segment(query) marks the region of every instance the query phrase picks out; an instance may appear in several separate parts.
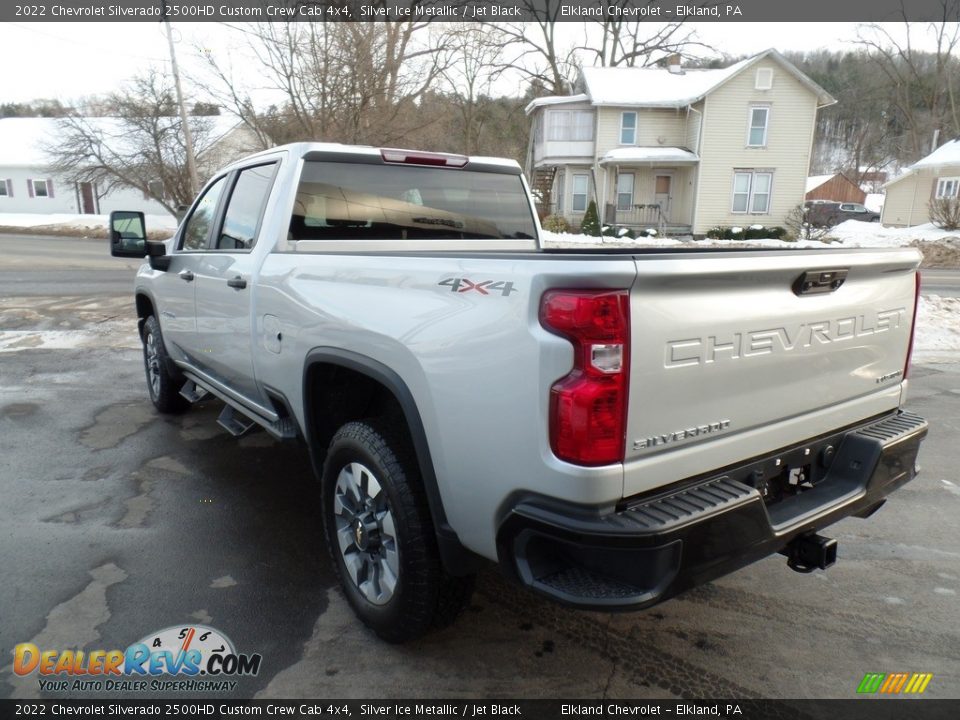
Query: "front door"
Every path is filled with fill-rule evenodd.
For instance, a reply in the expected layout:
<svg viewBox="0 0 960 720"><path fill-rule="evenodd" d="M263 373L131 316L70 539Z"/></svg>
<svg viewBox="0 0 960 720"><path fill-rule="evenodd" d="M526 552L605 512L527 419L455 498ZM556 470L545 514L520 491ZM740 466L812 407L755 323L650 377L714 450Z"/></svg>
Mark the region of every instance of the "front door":
<svg viewBox="0 0 960 720"><path fill-rule="evenodd" d="M177 246L171 257L168 270L157 275L156 279L159 320L168 351L175 358L197 364L198 358L203 356L203 347L198 347L196 312L196 279L209 253L209 242L221 196L226 184L226 177L221 177L206 189L195 204L187 220L182 227L176 240Z"/></svg>
<svg viewBox="0 0 960 720"><path fill-rule="evenodd" d="M79 182L79 191L81 202L81 214L97 214L95 198L94 186L92 182Z"/></svg>
<svg viewBox="0 0 960 720"><path fill-rule="evenodd" d="M662 219L666 222L669 222L671 209L672 189L672 174L655 173L655 185L654 202L660 206Z"/></svg>
<svg viewBox="0 0 960 720"><path fill-rule="evenodd" d="M274 179L276 162L245 168L238 172L219 227L212 239L210 248L196 274L197 333L204 341L204 352L196 358L205 370L236 392L257 403L263 402L254 373L252 338L253 326L251 297L256 260L253 255L260 223Z"/></svg>

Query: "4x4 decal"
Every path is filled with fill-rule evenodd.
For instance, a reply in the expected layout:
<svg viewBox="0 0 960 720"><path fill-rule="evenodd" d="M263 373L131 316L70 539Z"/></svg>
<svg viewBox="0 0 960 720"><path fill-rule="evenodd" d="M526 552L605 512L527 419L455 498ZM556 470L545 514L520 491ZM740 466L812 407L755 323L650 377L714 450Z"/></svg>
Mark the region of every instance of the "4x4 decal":
<svg viewBox="0 0 960 720"><path fill-rule="evenodd" d="M452 292L467 293L465 292L475 291L483 295L489 295L491 291L498 292L505 297L509 296L512 292L517 291L513 282L498 281L490 280L475 282L465 278L449 278L437 283L441 286L449 286Z"/></svg>

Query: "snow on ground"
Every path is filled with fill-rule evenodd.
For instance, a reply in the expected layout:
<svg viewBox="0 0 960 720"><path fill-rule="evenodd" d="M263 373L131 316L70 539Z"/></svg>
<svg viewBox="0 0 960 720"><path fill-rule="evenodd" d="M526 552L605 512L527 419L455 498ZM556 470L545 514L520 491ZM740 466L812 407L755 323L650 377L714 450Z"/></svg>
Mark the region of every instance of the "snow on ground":
<svg viewBox="0 0 960 720"><path fill-rule="evenodd" d="M914 362L957 361L957 355L960 350L960 298L945 298L934 294L920 297L915 335Z"/></svg>
<svg viewBox="0 0 960 720"><path fill-rule="evenodd" d="M863 203L865 207L874 212L881 212L885 199L885 193L867 193L864 203Z"/></svg>
<svg viewBox="0 0 960 720"><path fill-rule="evenodd" d="M0 213L0 227L21 228L35 229L40 228L54 230L60 232L75 230L79 231L92 230L101 230L106 231L109 221L109 215L73 214L54 213L50 214ZM171 215L158 215L150 214L145 216L145 223L149 231L174 231L178 224L175 218Z"/></svg>
<svg viewBox="0 0 960 720"><path fill-rule="evenodd" d="M934 241L960 237L960 231L943 230L929 223L922 225L902 228L884 227L877 223L871 223L854 220L848 220L833 227L819 240L788 241L775 239L737 240L717 240L711 239L699 240L650 237L637 239L605 237L601 238L563 233L542 232L546 244L561 247L583 245L627 247L674 247L678 246L697 247L735 247L740 246L806 248L873 247L897 247L910 245L914 241Z"/></svg>

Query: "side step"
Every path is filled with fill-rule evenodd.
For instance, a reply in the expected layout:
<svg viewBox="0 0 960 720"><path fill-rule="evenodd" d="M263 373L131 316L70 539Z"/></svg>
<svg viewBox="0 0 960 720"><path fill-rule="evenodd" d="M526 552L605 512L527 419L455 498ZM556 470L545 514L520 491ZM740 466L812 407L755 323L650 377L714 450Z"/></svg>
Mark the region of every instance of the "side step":
<svg viewBox="0 0 960 720"><path fill-rule="evenodd" d="M260 427L268 431L271 435L280 440L291 440L298 438L298 428L295 420L291 417L282 418L275 422L267 424L266 422L261 423L250 418L229 404L226 404L218 419L218 424L234 436L239 437L244 435L253 429Z"/></svg>
<svg viewBox="0 0 960 720"><path fill-rule="evenodd" d="M193 380L188 380L180 390L180 395L191 403L195 403L207 397L210 393L206 390L200 387Z"/></svg>
<svg viewBox="0 0 960 720"><path fill-rule="evenodd" d="M218 419L217 423L234 436L239 437L245 434L257 425L254 421L236 411L231 405L226 404Z"/></svg>

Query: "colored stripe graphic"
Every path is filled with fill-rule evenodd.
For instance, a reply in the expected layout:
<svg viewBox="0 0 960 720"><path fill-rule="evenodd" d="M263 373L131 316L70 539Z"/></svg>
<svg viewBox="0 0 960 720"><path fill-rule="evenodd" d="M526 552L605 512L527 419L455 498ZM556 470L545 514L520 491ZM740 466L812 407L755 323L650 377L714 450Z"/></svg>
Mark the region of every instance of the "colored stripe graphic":
<svg viewBox="0 0 960 720"><path fill-rule="evenodd" d="M857 689L857 693L875 693L879 689L881 684L885 677L885 674L879 673L867 673L864 677Z"/></svg>
<svg viewBox="0 0 960 720"><path fill-rule="evenodd" d="M879 693L888 695L899 694L923 694L933 677L932 673L866 673L857 688L856 693L867 694Z"/></svg>

